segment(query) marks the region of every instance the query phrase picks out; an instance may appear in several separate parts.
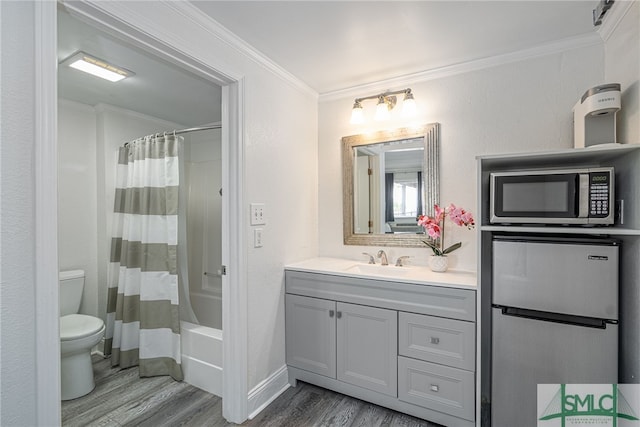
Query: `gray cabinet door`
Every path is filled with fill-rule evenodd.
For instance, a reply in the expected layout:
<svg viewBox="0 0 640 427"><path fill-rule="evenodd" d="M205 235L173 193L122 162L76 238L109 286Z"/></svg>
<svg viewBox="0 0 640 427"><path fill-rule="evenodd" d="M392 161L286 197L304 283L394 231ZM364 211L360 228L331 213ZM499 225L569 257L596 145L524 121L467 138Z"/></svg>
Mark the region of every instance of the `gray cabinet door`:
<svg viewBox="0 0 640 427"><path fill-rule="evenodd" d="M341 381L392 396L397 397L397 311L338 302L336 307L337 327L337 379Z"/></svg>
<svg viewBox="0 0 640 427"><path fill-rule="evenodd" d="M336 330L335 315L336 303L332 301L286 294L285 298L286 326L286 364L332 378L336 378Z"/></svg>

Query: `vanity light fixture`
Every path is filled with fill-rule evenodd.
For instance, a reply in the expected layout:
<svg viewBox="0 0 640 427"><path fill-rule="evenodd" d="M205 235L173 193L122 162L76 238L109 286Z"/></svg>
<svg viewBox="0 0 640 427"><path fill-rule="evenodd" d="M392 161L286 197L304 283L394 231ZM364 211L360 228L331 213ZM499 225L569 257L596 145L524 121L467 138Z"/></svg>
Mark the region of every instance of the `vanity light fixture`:
<svg viewBox="0 0 640 427"><path fill-rule="evenodd" d="M131 71L112 64L104 60L100 59L81 51L79 51L64 60L59 64L66 65L73 68L113 82L116 82L136 74Z"/></svg>
<svg viewBox="0 0 640 427"><path fill-rule="evenodd" d="M350 124L363 124L365 119L362 101L372 99L377 99L378 101L376 108L375 120L379 121L388 120L390 117L390 112L395 106L398 98L394 95L404 94L403 103L403 114L408 117L415 115L416 111L416 105L415 100L410 88L396 91L388 91L380 94L358 98L356 98L353 106Z"/></svg>
<svg viewBox="0 0 640 427"><path fill-rule="evenodd" d="M352 110L351 121L352 124L363 124L365 120L363 108L361 102L357 99L356 99Z"/></svg>

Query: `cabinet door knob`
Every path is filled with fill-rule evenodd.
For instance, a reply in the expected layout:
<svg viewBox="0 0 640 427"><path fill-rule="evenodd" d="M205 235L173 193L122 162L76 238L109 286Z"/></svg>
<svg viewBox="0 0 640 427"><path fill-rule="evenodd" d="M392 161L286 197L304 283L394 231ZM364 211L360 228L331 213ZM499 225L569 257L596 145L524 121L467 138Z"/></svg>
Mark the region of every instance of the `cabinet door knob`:
<svg viewBox="0 0 640 427"><path fill-rule="evenodd" d="M342 317L342 312L338 311L336 312L336 316L338 319Z"/></svg>
<svg viewBox="0 0 640 427"><path fill-rule="evenodd" d="M430 386L430 390L434 392L439 392L439 386L436 384L431 384Z"/></svg>
<svg viewBox="0 0 640 427"><path fill-rule="evenodd" d="M439 344L439 338L437 337L430 337L430 343L433 344L437 344L435 345Z"/></svg>
<svg viewBox="0 0 640 427"><path fill-rule="evenodd" d="M334 315L334 310L329 310L329 317L333 317Z"/></svg>

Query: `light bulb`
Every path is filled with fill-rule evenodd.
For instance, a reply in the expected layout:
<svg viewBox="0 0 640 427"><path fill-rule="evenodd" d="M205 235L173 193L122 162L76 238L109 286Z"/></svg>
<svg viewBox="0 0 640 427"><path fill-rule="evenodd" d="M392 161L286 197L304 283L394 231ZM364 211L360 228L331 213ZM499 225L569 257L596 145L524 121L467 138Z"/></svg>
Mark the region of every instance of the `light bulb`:
<svg viewBox="0 0 640 427"><path fill-rule="evenodd" d="M416 113L417 109L415 101L413 96L410 91L405 94L402 107L404 117L413 117Z"/></svg>
<svg viewBox="0 0 640 427"><path fill-rule="evenodd" d="M364 115L363 108L360 102L357 100L354 104L352 111L350 123L353 124L363 124L365 120L364 119Z"/></svg>
<svg viewBox="0 0 640 427"><path fill-rule="evenodd" d="M376 107L375 120L380 121L388 120L390 118L390 114L388 105L383 97L380 97L378 103Z"/></svg>

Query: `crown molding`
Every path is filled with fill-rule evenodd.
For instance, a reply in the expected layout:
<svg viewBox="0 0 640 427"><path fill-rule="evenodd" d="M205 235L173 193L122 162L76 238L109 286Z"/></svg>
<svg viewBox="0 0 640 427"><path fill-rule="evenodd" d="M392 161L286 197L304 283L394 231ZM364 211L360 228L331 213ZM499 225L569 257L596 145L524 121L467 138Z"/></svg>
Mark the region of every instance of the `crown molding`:
<svg viewBox="0 0 640 427"><path fill-rule="evenodd" d="M602 37L595 32L568 38L522 50L484 58L405 75L366 84L320 94L318 102L326 102L359 95L363 93L384 91L393 88L452 76L465 73L477 71L511 63L554 54L603 43Z"/></svg>
<svg viewBox="0 0 640 427"><path fill-rule="evenodd" d="M235 50L237 52L263 67L303 92L317 99L319 95L318 92L313 89L301 80L276 63L222 25L212 17L195 6L189 1L183 1L179 2L171 1L167 1L168 6L200 26L209 32L213 36Z"/></svg>
<svg viewBox="0 0 640 427"><path fill-rule="evenodd" d="M606 42L612 35L625 16L637 0L617 0L607 12L598 31L602 39Z"/></svg>

